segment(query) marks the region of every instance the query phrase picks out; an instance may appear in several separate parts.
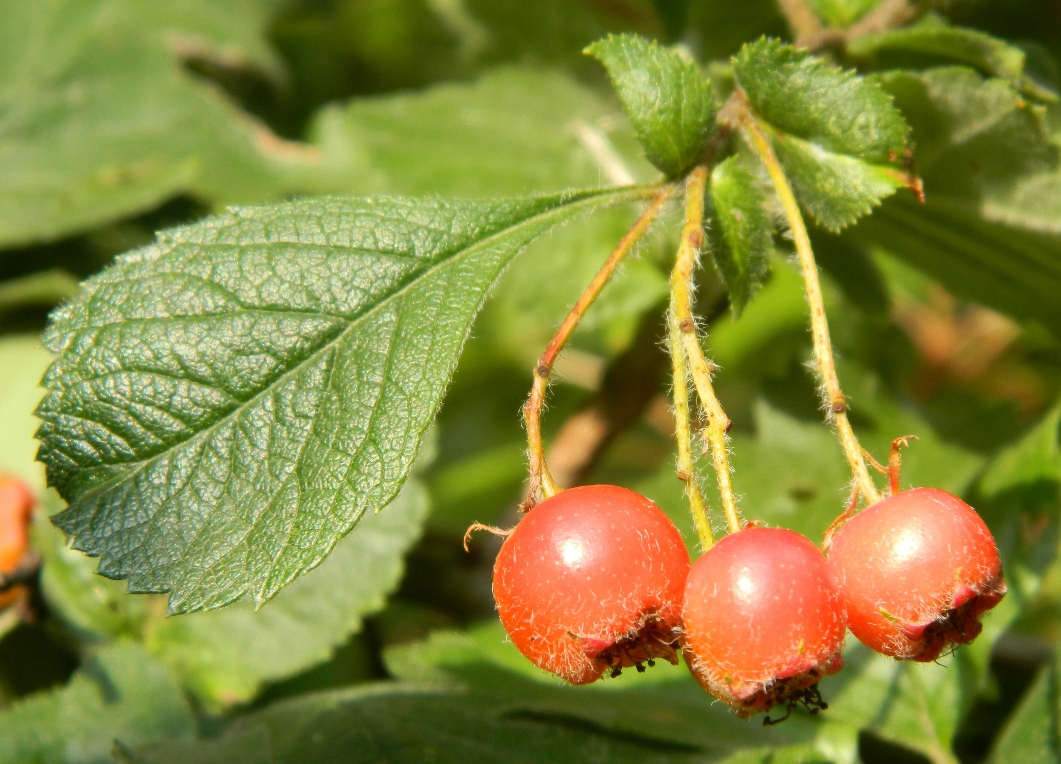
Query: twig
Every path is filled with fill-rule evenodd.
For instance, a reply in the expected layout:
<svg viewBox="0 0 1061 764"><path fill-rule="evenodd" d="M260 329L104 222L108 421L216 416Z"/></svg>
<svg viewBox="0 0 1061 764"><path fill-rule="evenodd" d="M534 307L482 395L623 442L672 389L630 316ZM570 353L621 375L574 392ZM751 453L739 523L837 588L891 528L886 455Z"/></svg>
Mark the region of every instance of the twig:
<svg viewBox="0 0 1061 764"><path fill-rule="evenodd" d="M525 508L532 506L538 499L539 491L546 499L562 490L550 474L545 460L541 437L540 418L549 379L556 359L582 317L626 256L643 236L661 211L671 192L671 186L666 186L659 191L632 227L625 235L575 303L563 321L536 365L530 396L523 408L529 444L529 482L528 499Z"/></svg>
<svg viewBox="0 0 1061 764"><path fill-rule="evenodd" d="M848 420L846 400L841 390L835 366L827 318L817 268L808 233L792 189L767 137L746 102L742 101L743 108L731 109L730 114L738 121L743 134L766 168L779 199L792 234L805 285L806 297L809 308L817 374L823 389L827 418L835 427L853 476L855 485L867 503L872 504L880 500L880 495L868 472L861 447Z"/></svg>
<svg viewBox="0 0 1061 764"><path fill-rule="evenodd" d="M730 423L714 392L711 377L716 367L707 361L701 348L691 305L692 284L698 253L704 242L703 224L705 195L707 179L707 167L701 164L689 174L686 191L686 212L676 262L670 278L672 301L672 324L677 330L693 382L706 417L705 437L709 445L727 524L731 532L739 531L742 524L733 489L726 438ZM675 387L680 387L676 378Z"/></svg>

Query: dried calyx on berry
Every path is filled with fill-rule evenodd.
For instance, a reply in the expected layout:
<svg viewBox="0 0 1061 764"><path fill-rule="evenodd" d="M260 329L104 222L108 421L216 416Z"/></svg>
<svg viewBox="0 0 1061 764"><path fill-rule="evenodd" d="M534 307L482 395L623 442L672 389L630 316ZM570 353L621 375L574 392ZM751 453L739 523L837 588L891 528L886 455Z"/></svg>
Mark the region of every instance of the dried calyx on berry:
<svg viewBox="0 0 1061 764"><path fill-rule="evenodd" d="M916 488L893 495L855 515L836 531L829 551L828 568L848 605L850 630L862 643L887 656L924 662L934 660L949 646L972 642L981 631L980 616L997 605L1006 593L1000 557L992 534L975 510L956 496L934 488Z"/></svg>
<svg viewBox="0 0 1061 764"><path fill-rule="evenodd" d="M677 647L681 618L681 598L689 568L689 556L681 536L669 518L647 498L618 486L596 485L565 490L537 505L524 517L504 543L495 562L493 588L500 619L515 646L536 665L576 685L591 683L606 673L616 677L626 667L641 669L661 658L677 664Z"/></svg>
<svg viewBox="0 0 1061 764"><path fill-rule="evenodd" d="M692 565L684 598L684 657L696 680L714 696L730 705L743 718L781 705L789 709L802 702L813 713L826 706L817 690L817 681L843 668L842 649L847 622L842 597L830 579L822 553L808 539L788 529L751 527L726 536Z"/></svg>

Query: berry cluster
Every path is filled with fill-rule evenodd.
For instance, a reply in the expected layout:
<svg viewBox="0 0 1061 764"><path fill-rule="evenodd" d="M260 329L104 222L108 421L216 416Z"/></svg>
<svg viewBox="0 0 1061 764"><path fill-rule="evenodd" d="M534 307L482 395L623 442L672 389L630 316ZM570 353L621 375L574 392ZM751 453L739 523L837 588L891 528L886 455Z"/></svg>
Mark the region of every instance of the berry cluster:
<svg viewBox="0 0 1061 764"><path fill-rule="evenodd" d="M980 616L999 602L1005 592L998 552L989 530L974 510L952 494L921 487L892 495L849 519L832 538L828 559L810 540L790 530L750 525L721 539L692 564L677 528L655 504L637 493L614 486L597 485L565 490L532 508L505 541L494 565L494 594L500 618L514 644L532 662L574 684L584 684L633 666L641 671L659 657L676 664L680 651L694 677L706 690L745 717L780 706L790 710L801 702L813 712L826 707L817 689L818 680L843 668L841 652L847 628L872 649L901 660L932 661L948 646L970 642L980 633Z"/></svg>

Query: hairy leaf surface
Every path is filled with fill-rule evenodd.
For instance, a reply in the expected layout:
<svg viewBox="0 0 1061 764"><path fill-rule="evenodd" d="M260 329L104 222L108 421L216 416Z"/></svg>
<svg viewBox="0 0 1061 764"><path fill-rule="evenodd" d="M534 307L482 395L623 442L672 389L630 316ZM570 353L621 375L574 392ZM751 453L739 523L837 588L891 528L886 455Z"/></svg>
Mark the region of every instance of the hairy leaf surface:
<svg viewBox="0 0 1061 764"><path fill-rule="evenodd" d="M729 290L731 307L739 315L767 274L769 254L773 251L772 224L766 211L766 201L756 184L755 178L738 157L731 157L716 166L712 172L710 190L713 211L712 252L716 264Z"/></svg>
<svg viewBox="0 0 1061 764"><path fill-rule="evenodd" d="M155 245L132 253L87 283L79 298L55 314L45 341L58 356L43 380L49 391L39 407L41 452L50 480L71 505L54 521L74 539L75 547L101 559L99 571L112 578L129 578L133 592L171 592L170 609L179 612L220 607L248 593L258 605L321 560L364 512L380 509L398 492L449 379L473 318L500 271L521 248L552 225L604 204L644 197L645 189L630 188L481 202L336 198L241 210L168 233Z"/></svg>
<svg viewBox="0 0 1061 764"><path fill-rule="evenodd" d="M635 35L608 36L585 50L600 60L606 68L648 159L668 176L675 177L691 167L702 151L714 127L714 103L711 85L692 61L684 59L677 52Z"/></svg>
<svg viewBox="0 0 1061 764"><path fill-rule="evenodd" d="M906 153L907 124L887 93L876 84L852 72L830 66L816 56L774 40L764 39L745 46L734 59L734 75L753 110L765 123L774 141L775 149L800 201L820 224L834 231L853 223L908 181L897 168Z"/></svg>

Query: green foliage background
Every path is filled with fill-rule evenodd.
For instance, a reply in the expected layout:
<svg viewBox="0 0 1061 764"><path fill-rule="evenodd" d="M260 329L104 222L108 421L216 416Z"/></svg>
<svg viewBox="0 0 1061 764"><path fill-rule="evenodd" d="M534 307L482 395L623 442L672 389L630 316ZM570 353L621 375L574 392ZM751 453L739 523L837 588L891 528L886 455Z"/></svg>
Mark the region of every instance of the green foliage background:
<svg viewBox="0 0 1061 764"><path fill-rule="evenodd" d="M1058 679L1061 639L1061 197L1060 14L1050 0L967 0L919 10L914 23L828 49L826 59L866 75L857 81L760 37L791 38L773 1L681 0L172 0L0 0L0 467L28 481L44 496L32 533L43 563L32 623L0 614L0 762L589 762L1060 762ZM905 454L903 485L934 485L963 495L980 510L1000 541L1010 592L975 644L927 667L888 662L849 639L846 671L821 683L830 710L767 729L732 717L675 667L571 689L531 667L506 642L493 614L489 575L497 542L481 536L467 555L459 542L469 522L512 524L526 471L520 412L534 361L571 303L635 215L634 192L556 193L656 179L636 140L657 141L656 162L676 173L692 161L621 110L646 94L611 90L605 70L581 50L608 34L623 31L681 45L669 66L706 77L697 111L741 86L764 119L810 219L853 422L865 446L882 458L893 436L919 435ZM801 283L757 165L741 151L714 170L712 250L699 274L698 304L721 398L731 418L734 481L746 514L818 537L846 501L847 466L817 407ZM660 337L673 238L659 226L586 316L561 364L544 425L551 442L571 416L592 408L622 424L580 479L629 485L656 500L694 541L673 463ZM295 456L269 443L230 464L276 471L278 496L292 473L338 492L333 446L350 447L357 490L312 507L321 525L276 526L290 506L278 499L266 518L239 481L178 501L141 558L132 507L183 470L170 448L234 406L257 400L300 446ZM99 348L126 348L139 318L220 300L219 283L239 314L199 325L188 318L133 338L158 351L194 331L218 341L208 358L139 356L117 369ZM48 372L43 438L52 452L87 467L67 489L90 496L65 506L35 460L39 382L60 348L64 359ZM149 481L100 496L127 458L123 444L73 427L75 415L108 411L135 456L159 467ZM173 395L134 378L171 362L188 371L179 398L200 404L176 417L124 418ZM344 379L325 433L298 430L323 368ZM281 566L230 565L215 581L191 580L185 561L293 549ZM813 0L825 26L844 28L874 11L874 0ZM905 160L924 179L925 205L901 187L892 165ZM370 242L352 234L368 219L406 221ZM422 259L371 271L402 240ZM330 194L423 196L366 207ZM238 552L224 544L238 522L259 530ZM48 516L63 512L58 522L102 562L70 549ZM379 344L404 330L412 339L394 356ZM870 115L880 115L871 143L854 140ZM131 251L80 294L77 284ZM285 280L257 279L260 257ZM589 216L577 214L599 197L615 203ZM288 202L266 213L228 206ZM488 294L458 361L462 334ZM224 511L199 517L209 494ZM274 372L298 368L283 391Z"/></svg>

